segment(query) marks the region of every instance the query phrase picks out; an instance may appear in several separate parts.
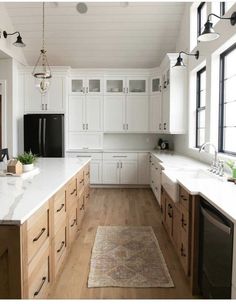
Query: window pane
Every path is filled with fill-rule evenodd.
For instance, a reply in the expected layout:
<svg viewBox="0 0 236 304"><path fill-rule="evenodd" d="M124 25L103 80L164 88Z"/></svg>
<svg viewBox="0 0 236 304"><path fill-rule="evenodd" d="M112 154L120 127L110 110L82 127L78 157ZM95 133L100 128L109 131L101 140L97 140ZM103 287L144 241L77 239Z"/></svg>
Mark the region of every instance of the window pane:
<svg viewBox="0 0 236 304"><path fill-rule="evenodd" d="M235 141L236 135L236 128L234 127L227 127L229 128L224 128L224 141L223 145L224 145L223 149L226 151L232 152L236 152L236 139Z"/></svg>
<svg viewBox="0 0 236 304"><path fill-rule="evenodd" d="M205 91L201 91L200 94L200 107L204 107L206 104L206 91L204 90Z"/></svg>
<svg viewBox="0 0 236 304"><path fill-rule="evenodd" d="M225 73L224 78L226 79L236 74L236 68L235 70L236 62L236 49L234 50L228 54L225 58Z"/></svg>
<svg viewBox="0 0 236 304"><path fill-rule="evenodd" d="M201 90L205 90L206 86L206 72L205 71L201 73L200 80L200 88Z"/></svg>
<svg viewBox="0 0 236 304"><path fill-rule="evenodd" d="M230 9L235 2L233 1L225 1L225 13Z"/></svg>
<svg viewBox="0 0 236 304"><path fill-rule="evenodd" d="M236 76L233 77L229 79L225 80L224 85L224 101L226 102L235 101L236 99Z"/></svg>
<svg viewBox="0 0 236 304"><path fill-rule="evenodd" d="M236 126L236 102L232 102L230 103L226 103L224 109L224 126ZM236 137L235 140L236 142Z"/></svg>
<svg viewBox="0 0 236 304"><path fill-rule="evenodd" d="M198 130L197 134L198 138L197 146L201 146L205 141L205 128L201 129L198 129Z"/></svg>
<svg viewBox="0 0 236 304"><path fill-rule="evenodd" d="M198 127L201 128L205 128L205 110L202 110L198 112Z"/></svg>

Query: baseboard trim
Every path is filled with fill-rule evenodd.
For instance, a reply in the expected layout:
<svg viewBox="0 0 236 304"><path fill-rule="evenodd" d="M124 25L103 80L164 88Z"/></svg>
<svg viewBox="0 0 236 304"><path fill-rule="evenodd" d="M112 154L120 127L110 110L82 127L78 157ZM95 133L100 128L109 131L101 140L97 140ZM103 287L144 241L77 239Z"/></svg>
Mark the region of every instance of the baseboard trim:
<svg viewBox="0 0 236 304"><path fill-rule="evenodd" d="M151 188L150 185L124 185L118 184L120 185L114 184L90 184L90 187L93 188Z"/></svg>

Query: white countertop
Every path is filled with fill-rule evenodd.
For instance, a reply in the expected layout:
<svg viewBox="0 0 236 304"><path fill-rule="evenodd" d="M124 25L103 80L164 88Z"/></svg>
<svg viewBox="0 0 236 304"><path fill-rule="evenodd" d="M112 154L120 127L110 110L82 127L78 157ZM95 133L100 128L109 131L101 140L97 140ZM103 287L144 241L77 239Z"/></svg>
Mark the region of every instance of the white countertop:
<svg viewBox="0 0 236 304"><path fill-rule="evenodd" d="M190 194L195 195L200 195L209 202L226 216L234 222L236 222L236 185L230 182L227 182L227 177L222 178L207 171L210 166L190 158L179 155L171 154L152 153L161 163L166 175L171 179L176 182L187 190ZM196 170L196 174L193 174L195 170Z"/></svg>
<svg viewBox="0 0 236 304"><path fill-rule="evenodd" d="M26 178L20 177L0 177L0 224L21 224L26 220L46 202L51 197L85 165L91 160L87 158L39 158L35 166L39 168L39 173Z"/></svg>
<svg viewBox="0 0 236 304"><path fill-rule="evenodd" d="M119 152L128 153L147 153L155 151L156 150L150 149L69 149L71 150L67 150L66 153L121 153Z"/></svg>

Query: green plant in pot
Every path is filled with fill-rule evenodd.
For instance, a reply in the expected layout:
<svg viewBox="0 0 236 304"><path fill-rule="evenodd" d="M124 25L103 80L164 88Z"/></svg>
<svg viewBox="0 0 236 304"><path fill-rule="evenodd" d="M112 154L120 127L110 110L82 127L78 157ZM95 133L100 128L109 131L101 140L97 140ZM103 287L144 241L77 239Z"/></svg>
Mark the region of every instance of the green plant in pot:
<svg viewBox="0 0 236 304"><path fill-rule="evenodd" d="M231 170L232 172L232 177L236 179L236 165L234 161L232 160L227 161L226 163Z"/></svg>
<svg viewBox="0 0 236 304"><path fill-rule="evenodd" d="M31 152L25 152L22 154L18 155L17 160L18 160L22 163L23 167L23 171L26 172L31 171L34 167L34 165L37 159L37 156L30 151Z"/></svg>

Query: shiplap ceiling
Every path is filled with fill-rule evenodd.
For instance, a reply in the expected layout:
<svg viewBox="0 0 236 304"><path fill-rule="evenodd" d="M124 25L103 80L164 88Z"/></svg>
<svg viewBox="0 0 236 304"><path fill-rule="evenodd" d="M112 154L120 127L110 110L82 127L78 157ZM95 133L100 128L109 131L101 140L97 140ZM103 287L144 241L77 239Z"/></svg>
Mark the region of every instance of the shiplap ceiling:
<svg viewBox="0 0 236 304"><path fill-rule="evenodd" d="M76 9L76 2L52 2L45 5L45 26L46 46L49 63L52 65L59 65L70 66L76 68L149 68L158 66L166 52L174 52L182 18L184 11L185 3L181 2L128 2L127 7L118 2L105 2L87 3L88 9L87 14L79 14ZM34 65L39 53L41 47L42 27L42 3L22 2L15 3L5 3L6 8L16 30L20 31L23 39L27 46L23 49L27 60L30 65Z"/></svg>

